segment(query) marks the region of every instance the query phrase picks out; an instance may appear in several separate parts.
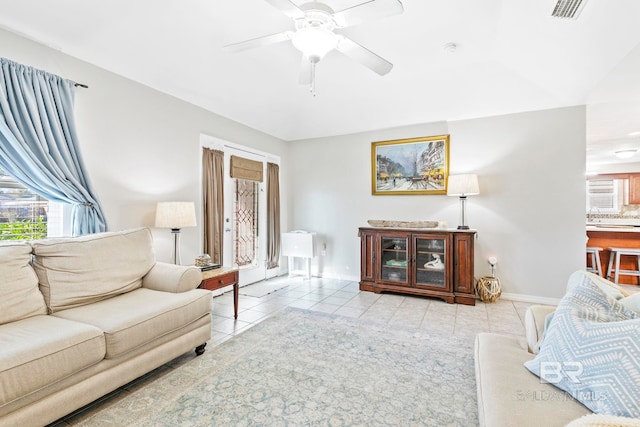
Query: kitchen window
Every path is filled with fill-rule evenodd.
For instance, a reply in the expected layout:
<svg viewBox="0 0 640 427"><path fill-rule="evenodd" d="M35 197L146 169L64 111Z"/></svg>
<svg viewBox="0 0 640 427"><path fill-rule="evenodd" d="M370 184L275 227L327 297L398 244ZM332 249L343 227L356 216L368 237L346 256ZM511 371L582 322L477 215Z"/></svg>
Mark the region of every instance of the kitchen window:
<svg viewBox="0 0 640 427"><path fill-rule="evenodd" d="M624 180L607 178L601 179L591 179L587 181L587 213L591 214L604 213L620 213L623 202L621 195L624 194L623 188L624 184Z"/></svg>

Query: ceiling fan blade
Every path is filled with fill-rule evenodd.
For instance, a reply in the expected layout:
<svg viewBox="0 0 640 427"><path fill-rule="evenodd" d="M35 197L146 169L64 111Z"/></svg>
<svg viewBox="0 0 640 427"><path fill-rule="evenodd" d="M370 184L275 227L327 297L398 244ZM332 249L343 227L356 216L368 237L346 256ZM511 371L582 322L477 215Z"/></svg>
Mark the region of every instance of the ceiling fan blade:
<svg viewBox="0 0 640 427"><path fill-rule="evenodd" d="M402 3L398 0L370 0L360 4L334 13L333 16L334 20L339 27L346 27L356 25L368 21L403 13L404 9Z"/></svg>
<svg viewBox="0 0 640 427"><path fill-rule="evenodd" d="M301 64L300 68L299 83L303 85L311 85L311 63L309 59L303 55L302 56Z"/></svg>
<svg viewBox="0 0 640 427"><path fill-rule="evenodd" d="M299 8L295 4L288 0L264 0L276 8L281 11L286 15L293 19L301 18L304 17L304 12Z"/></svg>
<svg viewBox="0 0 640 427"><path fill-rule="evenodd" d="M260 37L224 46L224 51L235 52L239 52L245 50L269 45L281 42L290 40L290 36L292 32L288 31L279 33Z"/></svg>
<svg viewBox="0 0 640 427"><path fill-rule="evenodd" d="M380 75L385 75L390 72L393 67L393 64L353 41L341 35L341 38L336 49L349 57L365 66Z"/></svg>

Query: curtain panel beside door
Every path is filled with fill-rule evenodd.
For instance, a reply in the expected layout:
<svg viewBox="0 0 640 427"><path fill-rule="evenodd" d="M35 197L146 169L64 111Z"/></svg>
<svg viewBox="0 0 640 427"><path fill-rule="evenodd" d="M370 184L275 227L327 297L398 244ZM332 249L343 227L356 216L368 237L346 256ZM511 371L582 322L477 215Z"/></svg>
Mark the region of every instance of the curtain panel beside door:
<svg viewBox="0 0 640 427"><path fill-rule="evenodd" d="M203 207L204 211L203 216L204 252L210 255L214 264L223 264L223 254L224 212L223 206L224 198L224 152L207 148L203 148L203 154L202 158L203 164Z"/></svg>
<svg viewBox="0 0 640 427"><path fill-rule="evenodd" d="M272 163L267 163L267 257L266 261L268 269L277 268L279 264L281 242L280 223L280 208L279 175L279 165Z"/></svg>

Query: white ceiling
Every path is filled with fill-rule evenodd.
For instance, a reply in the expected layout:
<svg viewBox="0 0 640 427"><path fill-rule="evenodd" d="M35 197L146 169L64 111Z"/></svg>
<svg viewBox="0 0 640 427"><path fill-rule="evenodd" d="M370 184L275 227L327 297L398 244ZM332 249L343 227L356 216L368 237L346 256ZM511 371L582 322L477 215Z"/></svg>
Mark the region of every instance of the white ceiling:
<svg viewBox="0 0 640 427"><path fill-rule="evenodd" d="M463 119L583 104L588 104L588 136L590 161L600 161L611 154L613 144L640 148L640 136L630 137L626 134L640 130L640 1L634 0L589 0L577 21L550 17L556 0L402 0L405 13L341 30L343 34L395 64L392 72L382 77L334 50L317 65L317 98L298 82L301 54L288 42L237 53L224 52L222 46L294 28L291 20L264 0L169 0L141 1L119 0L0 0L0 26L279 138L289 140L336 135L435 121ZM336 10L359 4L366 0L324 0ZM442 46L453 41L459 48L449 54ZM300 6L305 0L291 0Z"/></svg>

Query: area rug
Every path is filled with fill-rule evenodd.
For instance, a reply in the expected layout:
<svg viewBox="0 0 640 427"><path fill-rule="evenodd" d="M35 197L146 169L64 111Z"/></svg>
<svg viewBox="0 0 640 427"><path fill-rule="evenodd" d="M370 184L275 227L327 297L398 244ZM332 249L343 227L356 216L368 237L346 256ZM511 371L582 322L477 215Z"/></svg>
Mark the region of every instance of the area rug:
<svg viewBox="0 0 640 427"><path fill-rule="evenodd" d="M109 407L104 408L76 425L196 426L476 426L478 420L472 349L474 338L439 335L422 330L403 329L344 317L289 308L216 347L208 349L204 355L189 360L153 379Z"/></svg>
<svg viewBox="0 0 640 427"><path fill-rule="evenodd" d="M241 287L239 290L240 294L253 297L257 297L259 298L277 291L287 287L291 284L287 278L274 278L276 279L264 280L256 283Z"/></svg>

